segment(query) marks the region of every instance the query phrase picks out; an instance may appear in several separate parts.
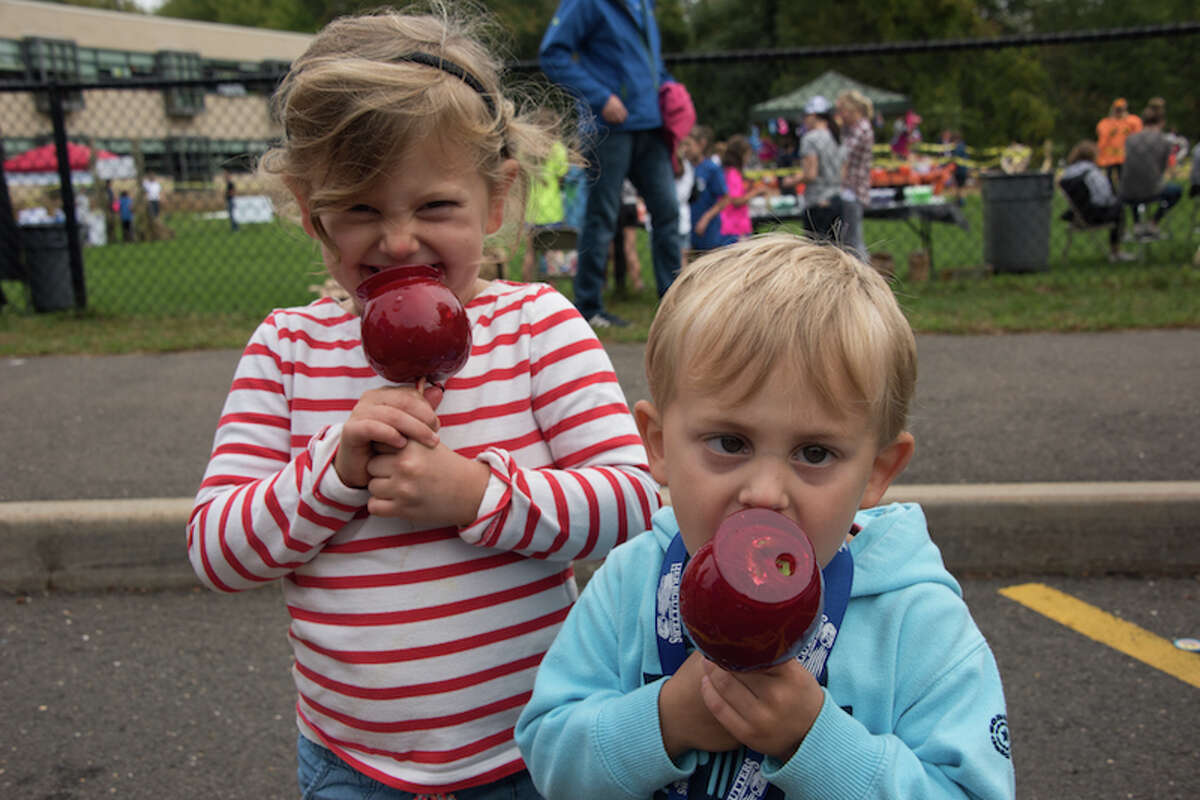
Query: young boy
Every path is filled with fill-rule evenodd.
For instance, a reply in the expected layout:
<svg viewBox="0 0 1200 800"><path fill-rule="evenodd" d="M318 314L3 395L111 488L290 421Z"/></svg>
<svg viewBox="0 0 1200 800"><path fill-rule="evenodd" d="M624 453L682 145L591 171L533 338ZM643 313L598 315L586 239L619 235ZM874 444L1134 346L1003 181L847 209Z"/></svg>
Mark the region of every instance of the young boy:
<svg viewBox="0 0 1200 800"><path fill-rule="evenodd" d="M707 126L698 125L681 141L681 150L685 158L692 164L694 173L694 187L689 209L692 227L691 238L691 250L702 252L723 246L733 240L721 233L720 214L727 203L727 189L720 163L711 159L708 152L712 141L712 132Z"/></svg>
<svg viewBox="0 0 1200 800"><path fill-rule="evenodd" d="M916 372L915 340L887 284L874 271L843 251L783 233L748 239L698 259L674 282L651 327L645 362L653 400L634 407L655 479L669 487L672 505L654 515L652 529L614 550L586 587L540 667L533 694L517 723L516 739L540 793L553 800L564 798L1012 798L1014 793L1005 704L997 665L928 533L919 506L875 506L913 454L914 438L904 429ZM679 635L676 570L711 537L725 517L746 508L767 508L794 519L811 539L826 578L824 633L818 659L793 660L759 672L728 673L706 660ZM836 554L840 578L830 574ZM682 662L673 674L662 665Z"/></svg>

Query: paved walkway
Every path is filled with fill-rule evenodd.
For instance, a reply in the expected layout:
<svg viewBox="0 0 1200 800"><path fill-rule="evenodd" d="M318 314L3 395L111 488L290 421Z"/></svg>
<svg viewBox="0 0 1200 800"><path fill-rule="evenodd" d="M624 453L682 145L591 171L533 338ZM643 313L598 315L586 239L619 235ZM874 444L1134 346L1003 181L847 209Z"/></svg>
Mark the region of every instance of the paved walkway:
<svg viewBox="0 0 1200 800"><path fill-rule="evenodd" d="M974 571L1064 570L1193 571L1200 569L1200 379L1200 329L1087 334L918 337L920 376L910 424L918 443L916 458L889 496L922 501L950 565ZM0 432L0 587L138 585L186 580L182 524L211 447L212 435L239 353L223 350L173 354L11 359L0 361L5 403ZM630 404L647 396L640 345L607 345Z"/></svg>

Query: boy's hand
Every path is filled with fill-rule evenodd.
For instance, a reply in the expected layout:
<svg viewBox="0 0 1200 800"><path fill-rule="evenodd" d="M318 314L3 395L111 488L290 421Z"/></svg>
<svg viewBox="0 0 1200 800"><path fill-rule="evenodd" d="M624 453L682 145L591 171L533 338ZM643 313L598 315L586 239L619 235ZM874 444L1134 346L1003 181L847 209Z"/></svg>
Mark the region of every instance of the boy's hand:
<svg viewBox="0 0 1200 800"><path fill-rule="evenodd" d="M375 454L373 447L374 442L397 451L402 449L410 439L434 448L439 442L437 434L438 420L434 410L441 397L441 390L436 388L389 387L368 391L360 398L342 428L341 439L333 466L344 485L365 489L370 479L366 464Z"/></svg>
<svg viewBox="0 0 1200 800"><path fill-rule="evenodd" d="M710 712L701 698L701 683L705 676L705 660L699 652L693 652L674 674L666 682L660 691L658 702L660 725L665 750L673 760L691 749L720 752L736 749L739 742Z"/></svg>
<svg viewBox="0 0 1200 800"><path fill-rule="evenodd" d="M767 670L739 673L728 672L705 660L701 692L705 706L720 723L742 744L784 762L790 759L813 725L824 703L824 692L815 678L795 658Z"/></svg>
<svg viewBox="0 0 1200 800"><path fill-rule="evenodd" d="M379 454L367 461L367 471L370 477L367 487L371 495L367 508L372 515L404 518L416 524L433 526L454 525L468 525L475 520L490 478L490 471L486 464L463 456L441 443L433 447L414 441L399 451Z"/></svg>

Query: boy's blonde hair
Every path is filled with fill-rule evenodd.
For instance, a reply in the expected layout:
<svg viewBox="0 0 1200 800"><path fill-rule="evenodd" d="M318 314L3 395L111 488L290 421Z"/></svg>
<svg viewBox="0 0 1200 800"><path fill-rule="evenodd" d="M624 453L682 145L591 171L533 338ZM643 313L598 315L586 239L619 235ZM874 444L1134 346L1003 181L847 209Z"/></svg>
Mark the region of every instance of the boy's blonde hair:
<svg viewBox="0 0 1200 800"><path fill-rule="evenodd" d="M317 218L319 212L344 206L392 168L405 149L433 134L447 142L466 146L492 190L504 185L503 164L511 157L521 165L505 206L506 228L520 230L530 178L548 155L562 116L537 122L520 112L501 86L502 62L483 43L492 18L485 10L459 2L456 11L436 0L427 8L389 9L336 19L321 30L293 65L274 96L275 110L285 130L281 144L263 155L261 171L281 179L288 189L306 198L316 232L329 247L333 245ZM467 77L454 74L458 67Z"/></svg>
<svg viewBox="0 0 1200 800"><path fill-rule="evenodd" d="M740 384L746 399L758 391L775 370L790 369L807 381L829 411L861 413L878 423L880 445L890 443L904 430L916 379L916 349L914 336L887 283L875 270L839 248L787 234L769 234L750 238L711 252L688 265L668 290L650 328L645 363L652 398L661 413L677 398L677 391L712 393Z"/></svg>

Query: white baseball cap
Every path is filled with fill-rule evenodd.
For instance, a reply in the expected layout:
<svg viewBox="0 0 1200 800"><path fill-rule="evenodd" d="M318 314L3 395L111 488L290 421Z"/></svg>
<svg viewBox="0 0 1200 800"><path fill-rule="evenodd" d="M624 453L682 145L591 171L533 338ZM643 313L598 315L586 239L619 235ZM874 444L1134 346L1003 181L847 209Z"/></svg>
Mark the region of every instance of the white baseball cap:
<svg viewBox="0 0 1200 800"><path fill-rule="evenodd" d="M819 115L828 113L833 108L830 103L823 95L815 95L806 102L803 110L806 115L813 114Z"/></svg>

